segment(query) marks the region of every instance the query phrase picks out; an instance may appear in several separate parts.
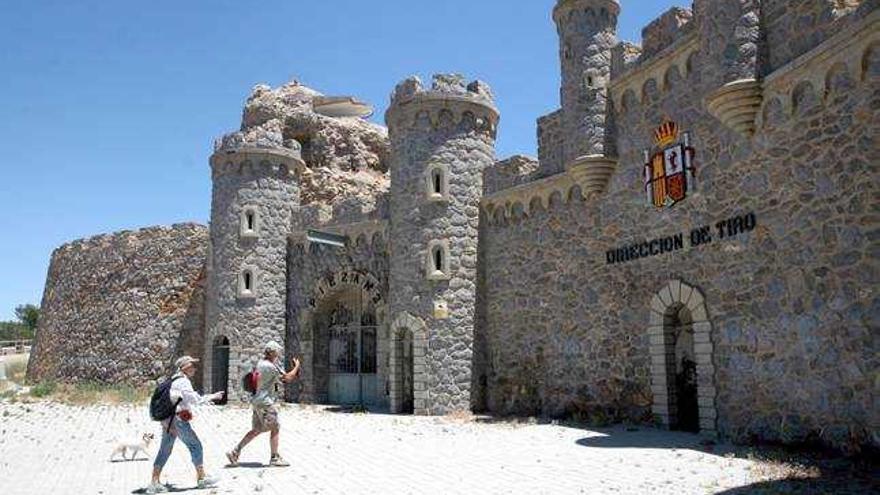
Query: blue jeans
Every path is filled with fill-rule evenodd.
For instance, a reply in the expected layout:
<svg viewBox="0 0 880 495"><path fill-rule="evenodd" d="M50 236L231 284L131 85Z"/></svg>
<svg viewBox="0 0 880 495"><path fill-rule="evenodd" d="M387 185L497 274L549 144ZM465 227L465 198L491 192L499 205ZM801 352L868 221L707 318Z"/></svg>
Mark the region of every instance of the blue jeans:
<svg viewBox="0 0 880 495"><path fill-rule="evenodd" d="M188 422L180 420L177 416L173 416L173 425L169 429L163 421L163 434L161 444L154 463L154 468L162 469L170 456L176 438L179 437L186 446L190 452L193 464L197 467L203 465L203 452L202 445L198 437Z"/></svg>

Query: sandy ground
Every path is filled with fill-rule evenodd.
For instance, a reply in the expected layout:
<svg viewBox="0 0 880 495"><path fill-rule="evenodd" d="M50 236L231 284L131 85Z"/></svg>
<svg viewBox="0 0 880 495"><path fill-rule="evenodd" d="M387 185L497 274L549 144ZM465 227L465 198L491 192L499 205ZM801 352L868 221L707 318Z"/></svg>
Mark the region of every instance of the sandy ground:
<svg viewBox="0 0 880 495"><path fill-rule="evenodd" d="M261 436L244 451L239 468L226 468L224 454L249 427L250 410L234 406L204 408L192 424L205 445L207 470L221 478L220 487L195 493L288 493L513 494L622 493L643 494L712 494L751 484L750 472L754 462L701 451L699 436L644 428L581 429L549 424L536 424L336 412L315 406L284 405L281 412L282 434L281 452L293 465L287 468L268 468L268 436ZM0 494L138 494L147 484L157 442L149 447L150 459L143 456L134 461L110 462L109 457L118 440L139 438L142 432L158 432L157 424L149 420L146 406L70 406L49 402L20 403L0 402ZM162 480L182 491L189 491L195 483L187 449L178 441ZM713 448L723 452L724 444Z"/></svg>

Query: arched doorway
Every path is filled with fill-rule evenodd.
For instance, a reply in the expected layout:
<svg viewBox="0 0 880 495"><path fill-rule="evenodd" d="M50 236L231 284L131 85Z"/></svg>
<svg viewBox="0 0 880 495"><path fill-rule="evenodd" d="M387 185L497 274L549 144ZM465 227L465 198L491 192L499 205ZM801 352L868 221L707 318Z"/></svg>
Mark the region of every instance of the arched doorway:
<svg viewBox="0 0 880 495"><path fill-rule="evenodd" d="M414 373L413 332L408 328L404 327L395 331L393 345L395 346L392 355L393 376L395 381L394 394L394 402L396 406L396 412L411 414L414 410Z"/></svg>
<svg viewBox="0 0 880 495"><path fill-rule="evenodd" d="M648 329L651 361L651 386L653 394L652 411L661 424L673 429L698 432L712 436L716 435L716 418L713 353L711 329L703 295L695 288L678 280L672 280L652 298L650 306L650 321Z"/></svg>
<svg viewBox="0 0 880 495"><path fill-rule="evenodd" d="M224 336L219 336L214 339L212 353L212 392L223 391L227 391L222 400L217 402L219 404L226 404L228 400L228 396L229 390L228 386L229 372L229 353L230 347L228 338Z"/></svg>
<svg viewBox="0 0 880 495"><path fill-rule="evenodd" d="M394 413L428 414L427 403L428 393L427 389L426 360L427 347L426 326L422 320L405 312L396 315L391 325L391 333L393 340L390 347L391 351L390 362L390 410Z"/></svg>
<svg viewBox="0 0 880 495"><path fill-rule="evenodd" d="M314 321L315 326L313 335L315 339L314 356L315 389L318 397L323 398L330 404L375 406L382 402L384 391L378 372L378 330L376 310L373 298L356 285L343 284L338 286L318 304Z"/></svg>

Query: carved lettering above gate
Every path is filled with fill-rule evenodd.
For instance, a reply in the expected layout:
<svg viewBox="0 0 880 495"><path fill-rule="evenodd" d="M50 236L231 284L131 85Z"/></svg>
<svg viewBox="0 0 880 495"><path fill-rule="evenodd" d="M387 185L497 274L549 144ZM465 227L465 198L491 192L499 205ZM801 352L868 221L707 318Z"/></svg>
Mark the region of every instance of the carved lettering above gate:
<svg viewBox="0 0 880 495"><path fill-rule="evenodd" d="M317 305L317 302L331 292L340 285L357 286L365 293L372 304L380 304L383 300L383 296L380 289L381 285L376 278L367 273L358 271L344 271L333 273L319 280L314 291L314 296L309 299L309 306L314 309Z"/></svg>

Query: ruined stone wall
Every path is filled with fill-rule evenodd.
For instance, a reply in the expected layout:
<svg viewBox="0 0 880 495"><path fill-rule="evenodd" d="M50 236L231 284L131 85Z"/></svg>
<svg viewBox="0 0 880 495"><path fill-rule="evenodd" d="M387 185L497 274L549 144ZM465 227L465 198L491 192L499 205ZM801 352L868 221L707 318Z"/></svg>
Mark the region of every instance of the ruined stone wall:
<svg viewBox="0 0 880 495"><path fill-rule="evenodd" d="M183 354L201 357L204 334L204 273L208 244L208 229L197 224L177 224L170 227L155 227L98 236L65 244L53 251L41 307L41 315L27 374L28 380L90 381L141 386L171 371L174 359Z"/></svg>
<svg viewBox="0 0 880 495"><path fill-rule="evenodd" d="M390 213L390 319L404 318L424 322L425 332L414 337L414 405L416 413L440 414L471 407L477 266L477 247L483 170L495 164L494 141L498 117L490 90L484 83L476 81L466 85L460 76L436 75L431 88L424 88L416 77L397 85L387 117L392 150ZM434 166L442 167L448 185L445 195L430 196L426 180ZM447 267L436 273L428 266L433 247L443 250ZM438 312L439 305L449 308Z"/></svg>
<svg viewBox="0 0 880 495"><path fill-rule="evenodd" d="M535 202L527 215L498 212L485 232L487 283L488 408L497 413L560 415L578 413L649 420L656 388L652 389L651 299L671 280L681 280L702 292L708 316L712 375L697 377L702 392L714 399L715 411L699 411L724 435L739 439L798 441L814 436L836 447L875 441L879 423L875 377L880 361L876 334L879 323L877 218L872 209L878 196L878 98L880 94L880 53L876 44L857 56L862 64L835 65L835 57L854 49L836 48L790 76L793 80L766 94L759 134L750 139L725 128L700 106L701 96L713 91L729 69L697 54L693 62L703 70L679 71L663 85L648 80L642 99L634 95L616 118L621 131L617 143L621 158L607 193L595 201L581 202L578 188L554 194L547 209ZM659 209L644 204L643 151L651 146L654 129L668 117L690 132L698 167L698 189L674 207ZM608 265L606 251L680 233L684 234L682 250ZM750 231L721 239L716 222L754 212L758 225ZM713 242L691 247L690 231L708 225ZM828 87L798 84L797 74L807 78L819 73Z"/></svg>
<svg viewBox="0 0 880 495"><path fill-rule="evenodd" d="M389 148L387 131L384 127L358 117L332 117L315 112L314 103L324 95L294 80L277 88L261 85L255 87L244 105L241 132L247 137L258 136L267 130L278 134L278 146L283 142L296 141L301 148L301 155L306 165L300 176L301 204L323 203L332 204L350 197L356 197L368 202L373 201L388 189L388 170Z"/></svg>

